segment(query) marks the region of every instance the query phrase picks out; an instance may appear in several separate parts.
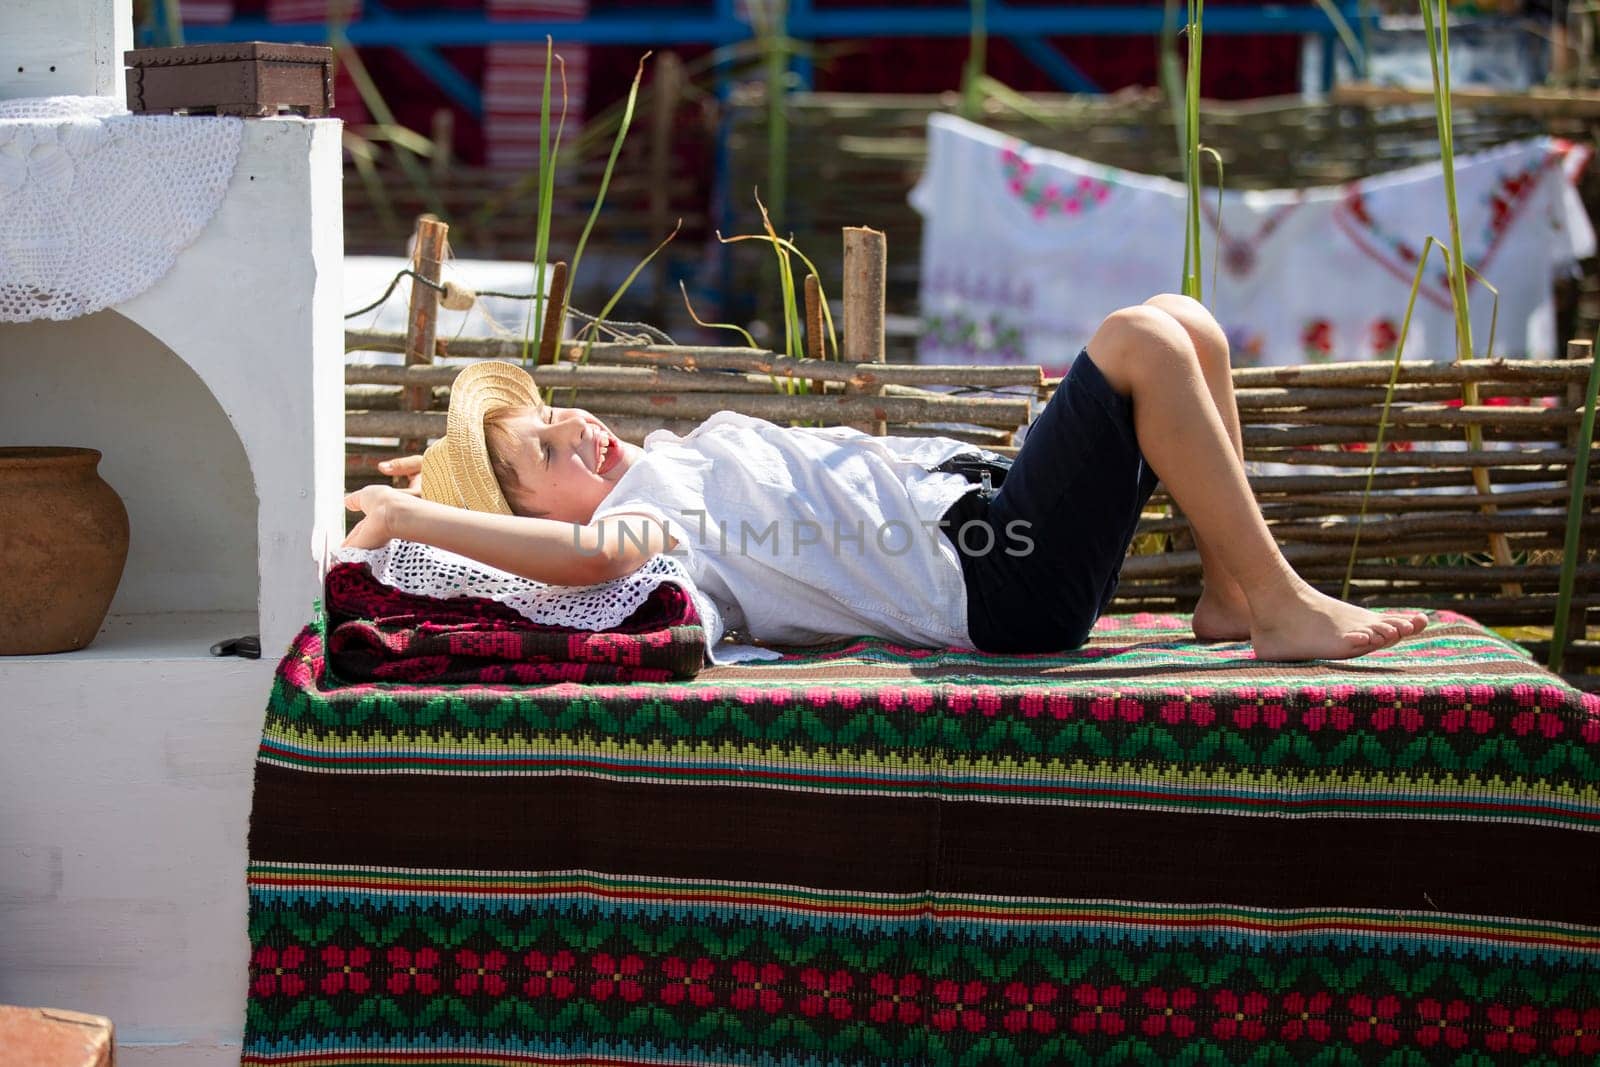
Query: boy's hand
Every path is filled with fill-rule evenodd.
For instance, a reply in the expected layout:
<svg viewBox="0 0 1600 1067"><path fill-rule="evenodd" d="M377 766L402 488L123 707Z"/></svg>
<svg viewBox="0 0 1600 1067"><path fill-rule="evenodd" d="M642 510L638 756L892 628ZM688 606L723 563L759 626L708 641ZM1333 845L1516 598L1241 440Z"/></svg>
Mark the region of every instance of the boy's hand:
<svg viewBox="0 0 1600 1067"><path fill-rule="evenodd" d="M364 517L351 529L341 547L367 549L375 549L381 547L397 536L398 513L415 499L411 492L380 485L371 485L345 496L345 505L348 510L363 513Z"/></svg>
<svg viewBox="0 0 1600 1067"><path fill-rule="evenodd" d="M409 479L404 491L419 496L421 491L423 457L419 455L409 455L379 462L378 469L384 474L392 477Z"/></svg>

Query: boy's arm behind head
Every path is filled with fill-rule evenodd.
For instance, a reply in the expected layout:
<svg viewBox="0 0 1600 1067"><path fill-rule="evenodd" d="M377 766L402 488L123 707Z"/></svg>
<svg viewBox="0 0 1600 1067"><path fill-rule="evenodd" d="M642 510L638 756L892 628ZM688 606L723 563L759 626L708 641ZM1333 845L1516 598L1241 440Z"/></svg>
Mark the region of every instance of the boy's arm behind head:
<svg viewBox="0 0 1600 1067"><path fill-rule="evenodd" d="M423 542L456 553L504 571L549 584L576 586L598 584L630 573L654 556L671 550L674 543L660 523L644 515L620 515L581 524L546 519L471 511L417 498L395 490L386 490L377 505L385 514L381 531L389 537Z"/></svg>

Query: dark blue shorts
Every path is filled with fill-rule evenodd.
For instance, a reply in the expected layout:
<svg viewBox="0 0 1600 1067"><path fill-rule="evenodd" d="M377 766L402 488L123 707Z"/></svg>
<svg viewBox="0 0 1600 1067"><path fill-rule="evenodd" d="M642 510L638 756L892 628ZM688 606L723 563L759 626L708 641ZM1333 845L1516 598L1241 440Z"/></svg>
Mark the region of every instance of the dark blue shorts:
<svg viewBox="0 0 1600 1067"><path fill-rule="evenodd" d="M946 513L944 531L960 554L968 600L969 633L977 649L995 653L1037 653L1069 650L1082 645L1115 592L1121 567L1142 511L1158 482L1138 446L1130 398L1118 395L1083 351L1029 430L1015 462L992 498L969 492Z"/></svg>

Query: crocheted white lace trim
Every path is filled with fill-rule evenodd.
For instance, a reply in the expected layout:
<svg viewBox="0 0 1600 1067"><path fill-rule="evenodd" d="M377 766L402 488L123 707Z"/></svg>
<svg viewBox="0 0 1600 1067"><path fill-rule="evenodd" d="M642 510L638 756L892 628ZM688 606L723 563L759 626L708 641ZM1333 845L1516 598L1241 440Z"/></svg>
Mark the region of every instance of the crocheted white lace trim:
<svg viewBox="0 0 1600 1067"><path fill-rule="evenodd" d="M666 581L687 589L699 611L709 646L719 642L724 632L720 611L695 586L681 563L671 556L657 555L628 576L590 587L564 587L535 582L425 544L396 540L377 550L342 548L333 553L336 561L365 564L377 581L406 593L442 599L468 596L492 600L511 608L534 623L598 631L619 627Z"/></svg>
<svg viewBox="0 0 1600 1067"><path fill-rule="evenodd" d="M223 200L239 156L243 125L241 119L182 116L132 116L110 100L96 97L53 97L7 101L0 105L0 259L0 321L67 320L128 301L156 283L205 226Z"/></svg>
<svg viewBox="0 0 1600 1067"><path fill-rule="evenodd" d="M12 99L0 101L0 121L13 120L38 120L42 119L63 120L87 118L102 118L129 113L115 100L109 97L53 96L49 97Z"/></svg>

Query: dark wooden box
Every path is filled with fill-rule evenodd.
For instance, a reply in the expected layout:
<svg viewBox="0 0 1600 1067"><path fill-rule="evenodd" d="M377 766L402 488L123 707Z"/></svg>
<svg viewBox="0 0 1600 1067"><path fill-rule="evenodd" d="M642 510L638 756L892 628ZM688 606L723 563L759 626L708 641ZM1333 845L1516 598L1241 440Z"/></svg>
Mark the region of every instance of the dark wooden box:
<svg viewBox="0 0 1600 1067"><path fill-rule="evenodd" d="M324 46L293 45L258 42L142 49L126 52L128 105L133 113L168 113L180 111L249 117L267 117L286 109L310 117L327 117L333 102L332 48Z"/></svg>

